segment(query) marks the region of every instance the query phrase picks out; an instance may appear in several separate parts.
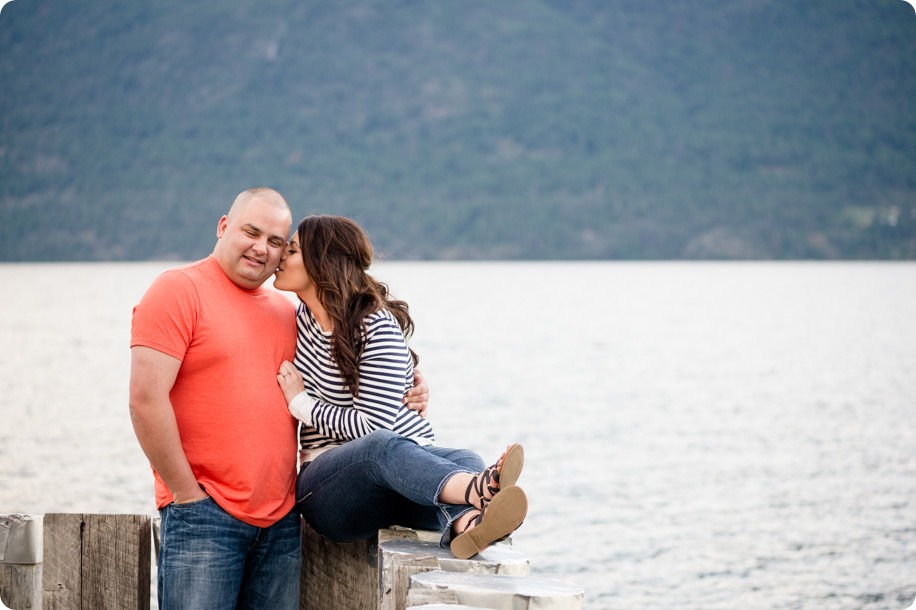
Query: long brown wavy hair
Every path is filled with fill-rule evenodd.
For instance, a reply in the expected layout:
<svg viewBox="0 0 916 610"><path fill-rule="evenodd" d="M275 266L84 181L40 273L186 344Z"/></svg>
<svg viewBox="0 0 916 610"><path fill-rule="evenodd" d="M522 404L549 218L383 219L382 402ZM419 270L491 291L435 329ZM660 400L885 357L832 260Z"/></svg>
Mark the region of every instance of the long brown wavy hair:
<svg viewBox="0 0 916 610"><path fill-rule="evenodd" d="M373 257L373 249L369 238L357 223L348 218L330 215L312 215L304 218L299 224L297 230L305 270L316 287L318 299L334 323L331 341L331 355L354 396L358 396L359 373L358 361L363 349L363 341L366 330L364 321L367 316L382 308L389 310L398 322L406 339L413 335L414 325L406 302L391 298L387 286L367 273ZM417 354L408 347L415 367L419 361Z"/></svg>

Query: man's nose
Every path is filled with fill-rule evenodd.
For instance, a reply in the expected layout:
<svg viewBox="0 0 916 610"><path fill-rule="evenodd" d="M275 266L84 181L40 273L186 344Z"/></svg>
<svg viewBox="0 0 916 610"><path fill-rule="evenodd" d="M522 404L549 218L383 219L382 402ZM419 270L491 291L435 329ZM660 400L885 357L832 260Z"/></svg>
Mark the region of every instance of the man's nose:
<svg viewBox="0 0 916 610"><path fill-rule="evenodd" d="M256 239L253 246L258 253L265 253L267 250L267 238L259 238L261 239Z"/></svg>

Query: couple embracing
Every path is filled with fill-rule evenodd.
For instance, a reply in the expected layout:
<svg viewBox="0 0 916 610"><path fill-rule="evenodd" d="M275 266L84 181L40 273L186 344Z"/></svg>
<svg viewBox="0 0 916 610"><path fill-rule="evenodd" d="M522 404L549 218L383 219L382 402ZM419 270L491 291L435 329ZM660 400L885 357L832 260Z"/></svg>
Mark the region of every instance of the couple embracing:
<svg viewBox="0 0 916 610"><path fill-rule="evenodd" d="M514 444L489 468L472 450L439 447L427 418L428 387L415 367L419 359L406 344L414 328L406 303L390 297L387 287L367 273L374 252L366 235L354 221L338 216L307 216L288 241L292 215L285 199L273 189L259 188L242 192L217 224L217 243L207 259L162 273L134 309L131 342L130 411L136 436L152 467L161 522L158 586L159 608L299 608L300 515L321 535L338 542L366 539L390 524L442 531L441 543L465 559L513 532L525 518L528 500L516 484L524 462L522 446ZM299 306L263 283L274 274L274 288L297 294Z"/></svg>

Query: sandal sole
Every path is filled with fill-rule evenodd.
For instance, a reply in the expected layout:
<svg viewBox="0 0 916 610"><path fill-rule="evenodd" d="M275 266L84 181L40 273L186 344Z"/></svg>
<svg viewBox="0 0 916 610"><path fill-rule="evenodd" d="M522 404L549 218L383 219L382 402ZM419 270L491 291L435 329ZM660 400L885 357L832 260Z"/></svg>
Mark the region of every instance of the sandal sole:
<svg viewBox="0 0 916 610"><path fill-rule="evenodd" d="M520 477L524 464L524 450L521 444L514 444L509 447L506 453L499 475L499 480L500 488L507 487L514 485Z"/></svg>
<svg viewBox="0 0 916 610"><path fill-rule="evenodd" d="M510 486L500 490L489 503L480 524L455 537L451 542L450 549L457 559L469 559L492 544L514 532L523 522L526 516L528 507L527 498L523 490L517 486Z"/></svg>

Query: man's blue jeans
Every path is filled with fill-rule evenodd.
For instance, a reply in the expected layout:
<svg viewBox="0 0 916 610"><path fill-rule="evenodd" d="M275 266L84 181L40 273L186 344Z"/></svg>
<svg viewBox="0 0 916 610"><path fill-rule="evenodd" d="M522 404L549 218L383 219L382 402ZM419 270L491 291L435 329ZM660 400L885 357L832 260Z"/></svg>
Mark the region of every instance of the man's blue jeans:
<svg viewBox="0 0 916 610"><path fill-rule="evenodd" d="M297 609L299 605L299 587L301 556L300 519L295 510L271 527L259 528L245 523L228 514L211 497L199 501L186 504L170 504L161 509L161 542L158 563L158 598L160 610L201 609L225 610L244 609Z"/></svg>
<svg viewBox="0 0 916 610"><path fill-rule="evenodd" d="M438 497L446 481L457 472L480 472L486 468L482 459L473 451L420 445L409 439L387 430L377 430L366 436L355 439L320 455L300 471L297 482L297 507L313 529L325 537L338 542L349 542L371 538L381 528L395 525L444 531L441 544L445 545L450 539L450 525L453 520L471 508L466 505L450 505L439 502Z"/></svg>

